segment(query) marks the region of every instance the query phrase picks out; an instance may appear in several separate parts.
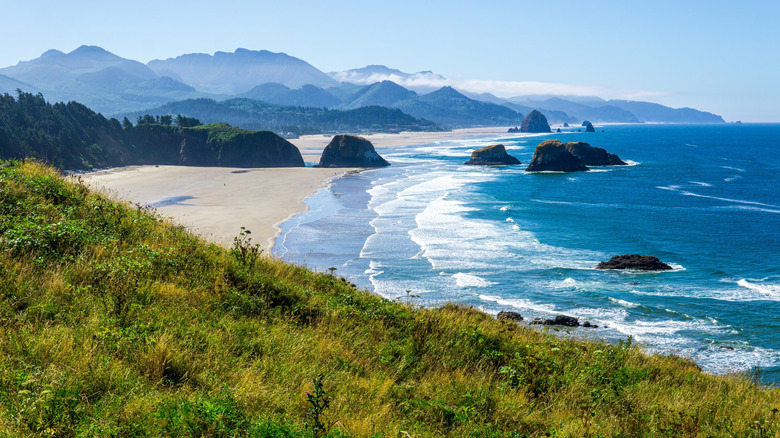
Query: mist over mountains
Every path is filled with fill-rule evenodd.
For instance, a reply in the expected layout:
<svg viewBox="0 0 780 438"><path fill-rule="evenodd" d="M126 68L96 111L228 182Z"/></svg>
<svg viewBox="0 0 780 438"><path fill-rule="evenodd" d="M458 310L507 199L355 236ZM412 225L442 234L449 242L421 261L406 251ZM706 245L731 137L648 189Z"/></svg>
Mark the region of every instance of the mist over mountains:
<svg viewBox="0 0 780 438"><path fill-rule="evenodd" d="M653 103L618 100L605 100L598 97L548 96L539 95L503 98L487 93L470 93L450 87L446 78L430 71L407 73L381 65L373 65L341 72L325 73L303 60L283 53L238 49L233 52L217 52L212 55L197 53L143 63L121 57L97 46L82 46L68 53L50 49L37 58L0 69L0 93L14 94L16 89L42 94L50 101L78 101L101 113L119 115L145 111L160 112L175 102L199 100L197 105L180 104L176 108L202 112L184 113L190 117L205 118L203 110L216 117L220 109L205 110L206 103L219 106L220 102L238 98L272 104L279 111L289 115L289 106L350 111L371 107L382 107L398 111L415 119L423 126L430 126L429 121L447 128L478 126L499 126L518 125L525 114L535 109L543 113L551 123L579 123L583 120L599 123L629 123L652 122L683 123L724 123L720 116L689 108L676 109ZM402 126L412 121L392 112L385 112L395 126ZM374 109L370 120L375 120L378 113ZM254 128L262 124L250 123Z"/></svg>

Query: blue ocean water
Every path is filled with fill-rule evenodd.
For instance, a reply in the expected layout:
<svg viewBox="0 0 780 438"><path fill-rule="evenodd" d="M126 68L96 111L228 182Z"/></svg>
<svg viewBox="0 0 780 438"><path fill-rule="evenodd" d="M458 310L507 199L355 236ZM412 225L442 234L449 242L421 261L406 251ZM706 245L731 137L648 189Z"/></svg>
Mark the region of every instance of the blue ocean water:
<svg viewBox="0 0 780 438"><path fill-rule="evenodd" d="M580 335L615 340L631 336L648 350L690 357L710 373L741 372L761 367L765 381L780 382L780 125L621 125L598 127L606 132L587 133L517 134L381 150L393 166L342 177L306 200L310 210L287 221L275 246L275 255L320 271L335 266L338 274L393 300L411 293L419 304L435 306L451 301L472 305L494 314L502 310L519 311L525 318L572 315L602 326L595 330L578 329ZM556 138L564 142L584 141L619 155L629 166L594 168L591 172L530 174L523 171L539 141ZM594 265L615 255L630 253L653 255L675 267L672 272L634 273L596 270ZM520 166L486 167L461 165L474 149L499 142L524 163Z"/></svg>

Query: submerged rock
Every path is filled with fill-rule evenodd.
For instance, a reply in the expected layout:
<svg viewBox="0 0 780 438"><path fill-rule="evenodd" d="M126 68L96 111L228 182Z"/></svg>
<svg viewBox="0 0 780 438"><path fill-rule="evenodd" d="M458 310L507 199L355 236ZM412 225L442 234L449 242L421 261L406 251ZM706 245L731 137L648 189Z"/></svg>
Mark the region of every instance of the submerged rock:
<svg viewBox="0 0 780 438"><path fill-rule="evenodd" d="M632 254L616 256L605 262L602 262L597 265L597 269L635 270L650 271L672 270L673 268L669 265L660 261L657 257Z"/></svg>
<svg viewBox="0 0 780 438"><path fill-rule="evenodd" d="M465 162L466 165L506 165L521 164L521 162L516 158L506 153L505 147L501 144L487 146L476 150L471 154L471 159Z"/></svg>
<svg viewBox="0 0 780 438"><path fill-rule="evenodd" d="M579 158L582 163L587 166L623 165L627 165L617 155L609 153L602 148L595 147L583 142L571 142L565 144L566 149L571 153Z"/></svg>
<svg viewBox="0 0 780 438"><path fill-rule="evenodd" d="M379 155L370 141L358 136L350 135L336 135L324 149L319 164L315 167L382 167L391 165Z"/></svg>
<svg viewBox="0 0 780 438"><path fill-rule="evenodd" d="M568 151L563 143L557 140L548 140L539 144L536 148L532 161L526 169L527 172L550 171L566 172L583 171L587 171L588 169L577 156Z"/></svg>
<svg viewBox="0 0 780 438"><path fill-rule="evenodd" d="M595 130L593 126L589 121L585 126L585 132L595 132Z"/></svg>
<svg viewBox="0 0 780 438"><path fill-rule="evenodd" d="M522 321L523 319L522 315L521 314L517 312L507 311L502 311L498 313L497 318L499 320Z"/></svg>
<svg viewBox="0 0 780 438"><path fill-rule="evenodd" d="M521 132L542 133L547 133L551 132L549 124L545 116L540 112L536 110L533 110L522 120L520 128Z"/></svg>

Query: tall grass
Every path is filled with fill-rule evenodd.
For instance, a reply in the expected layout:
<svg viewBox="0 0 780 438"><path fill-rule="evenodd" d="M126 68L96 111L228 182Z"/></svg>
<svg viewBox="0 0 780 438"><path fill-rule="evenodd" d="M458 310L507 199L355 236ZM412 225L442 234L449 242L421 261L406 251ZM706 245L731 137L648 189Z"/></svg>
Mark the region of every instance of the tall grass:
<svg viewBox="0 0 780 438"><path fill-rule="evenodd" d="M703 373L694 363L674 356L648 355L628 340L615 345L540 332L454 304L432 310L389 301L353 287L338 276L317 273L259 254L243 233L231 250L208 244L142 207L117 203L93 193L78 181L66 181L52 170L32 162L6 162L0 172L0 436L273 436L512 436L667 436L780 436L780 390L759 387L747 376L714 376Z"/></svg>

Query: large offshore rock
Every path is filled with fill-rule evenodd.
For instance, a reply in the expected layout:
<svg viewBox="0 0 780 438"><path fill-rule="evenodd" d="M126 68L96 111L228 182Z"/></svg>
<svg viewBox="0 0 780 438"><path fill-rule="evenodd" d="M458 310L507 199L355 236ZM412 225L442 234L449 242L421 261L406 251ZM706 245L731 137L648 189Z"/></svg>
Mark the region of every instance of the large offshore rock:
<svg viewBox="0 0 780 438"><path fill-rule="evenodd" d="M602 148L595 147L583 142L571 142L565 144L566 149L571 153L579 158L582 163L587 166L625 165L627 165L616 155L608 152Z"/></svg>
<svg viewBox="0 0 780 438"><path fill-rule="evenodd" d="M526 169L528 172L551 171L563 172L586 171L589 169L580 161L579 158L568 151L563 143L557 140L548 140L539 144L536 148L532 161Z"/></svg>
<svg viewBox="0 0 780 438"><path fill-rule="evenodd" d="M476 150L472 152L471 159L465 162L466 165L507 165L522 164L519 160L511 155L507 154L505 147L501 144L497 144L484 147Z"/></svg>
<svg viewBox="0 0 780 438"><path fill-rule="evenodd" d="M372 143L364 138L352 135L336 135L326 147L323 151L320 161L317 167L382 167L391 165L377 153Z"/></svg>
<svg viewBox="0 0 780 438"><path fill-rule="evenodd" d="M551 132L549 124L545 116L540 112L536 110L533 110L522 120L520 130L521 132L540 133L547 133Z"/></svg>

